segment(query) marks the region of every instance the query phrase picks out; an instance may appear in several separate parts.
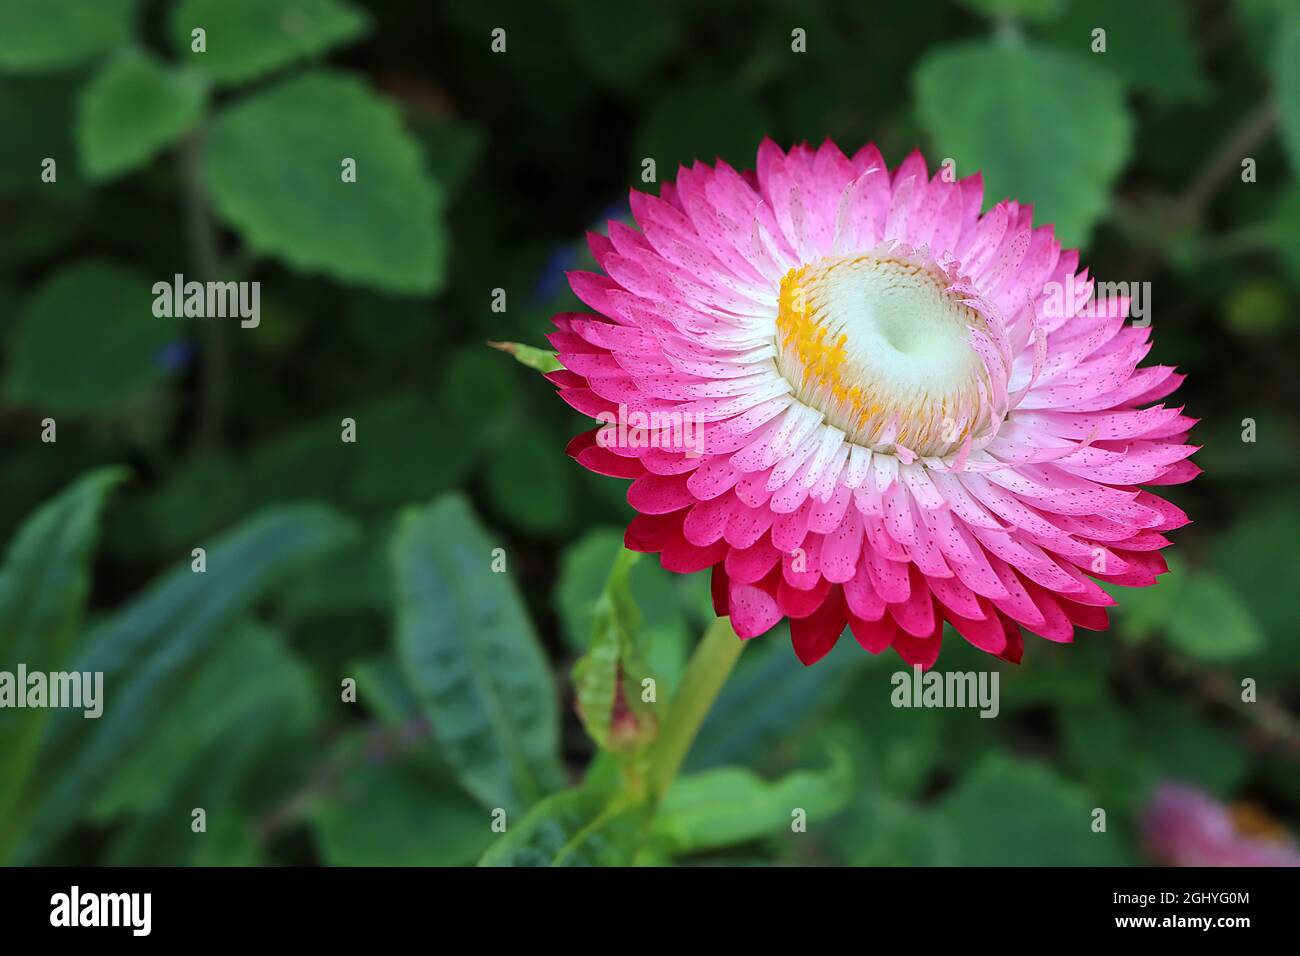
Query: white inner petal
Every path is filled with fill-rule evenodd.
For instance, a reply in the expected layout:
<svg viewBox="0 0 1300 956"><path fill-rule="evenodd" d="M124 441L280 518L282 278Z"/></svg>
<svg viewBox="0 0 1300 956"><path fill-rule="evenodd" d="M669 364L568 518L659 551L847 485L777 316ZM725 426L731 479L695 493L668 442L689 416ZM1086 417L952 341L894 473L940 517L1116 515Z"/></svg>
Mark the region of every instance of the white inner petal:
<svg viewBox="0 0 1300 956"><path fill-rule="evenodd" d="M898 260L882 260L827 269L809 295L809 305L823 316L831 334L845 333L849 361L863 372L887 381L895 389L919 394L945 391L950 383L966 381L983 366L968 342L968 321L975 313L945 293L942 281L926 269Z"/></svg>
<svg viewBox="0 0 1300 956"><path fill-rule="evenodd" d="M948 279L934 266L892 255L863 254L822 259L790 272L782 281L777 326L777 366L802 401L824 413L827 423L844 431L851 440L878 451L895 451L900 445L919 455L943 455L957 449L967 437L989 425L988 374L983 358L971 347L971 330L988 331L984 318L948 290Z"/></svg>

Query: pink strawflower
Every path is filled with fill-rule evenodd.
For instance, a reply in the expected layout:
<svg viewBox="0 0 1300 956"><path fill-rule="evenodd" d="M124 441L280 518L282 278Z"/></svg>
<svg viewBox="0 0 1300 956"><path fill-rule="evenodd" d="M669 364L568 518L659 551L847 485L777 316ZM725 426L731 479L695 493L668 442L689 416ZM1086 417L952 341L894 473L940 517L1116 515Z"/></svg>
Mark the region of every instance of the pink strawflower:
<svg viewBox="0 0 1300 956"><path fill-rule="evenodd" d="M1156 862L1171 866L1288 867L1300 866L1300 854L1292 837L1254 812L1239 809L1236 815L1198 790L1178 784L1163 784L1143 814L1140 823L1143 844L1149 857Z"/></svg>
<svg viewBox="0 0 1300 956"><path fill-rule="evenodd" d="M654 196L632 190L629 202L640 231L616 222L588 240L603 273L571 272L572 290L594 312L558 314L551 340L565 368L549 376L570 406L607 424L574 438L567 451L592 472L632 480L627 499L638 513L625 532L628 549L658 553L665 569L686 574L712 567L715 608L747 639L789 617L795 652L807 664L823 657L847 627L874 654L892 646L911 665L936 661L945 619L974 646L1013 662L1023 654L1022 626L1052 641L1070 642L1075 626L1103 630L1112 600L1095 581L1145 587L1168 568L1158 551L1188 519L1181 510L1139 486L1183 483L1198 473L1185 438L1195 421L1156 401L1172 392L1183 378L1168 366L1136 367L1148 350L1148 329L1125 325L1128 299L1089 303L1093 282L1047 227L1031 228L1031 208L1006 200L981 216L982 179L929 175L919 151L890 172L873 144L848 158L832 143L785 152L768 139L758 148L757 173L697 163Z"/></svg>

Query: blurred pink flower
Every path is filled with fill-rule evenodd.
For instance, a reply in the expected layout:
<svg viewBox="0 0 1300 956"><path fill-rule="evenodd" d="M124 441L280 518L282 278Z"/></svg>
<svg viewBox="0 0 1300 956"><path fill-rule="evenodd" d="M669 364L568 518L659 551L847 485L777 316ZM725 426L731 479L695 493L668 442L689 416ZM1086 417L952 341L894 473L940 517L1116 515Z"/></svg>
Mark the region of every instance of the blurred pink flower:
<svg viewBox="0 0 1300 956"><path fill-rule="evenodd" d="M1282 866L1300 866L1300 853L1293 838L1277 824L1250 805L1224 806L1200 791L1185 785L1166 783L1161 786L1141 816L1140 825L1142 842L1149 857L1161 865L1178 866L1270 867Z"/></svg>

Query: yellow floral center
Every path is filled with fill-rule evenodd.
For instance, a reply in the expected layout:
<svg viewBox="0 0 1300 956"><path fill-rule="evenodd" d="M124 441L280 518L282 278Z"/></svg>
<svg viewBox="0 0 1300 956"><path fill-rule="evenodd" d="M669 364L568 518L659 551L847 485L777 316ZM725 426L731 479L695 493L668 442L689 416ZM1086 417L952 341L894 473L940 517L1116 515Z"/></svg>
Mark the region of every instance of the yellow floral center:
<svg viewBox="0 0 1300 956"><path fill-rule="evenodd" d="M878 451L894 452L900 445L921 456L941 456L959 449L968 436L978 435L992 420L988 373L983 359L971 344L972 330L988 333L986 319L963 301L936 267L888 255L861 254L827 258L791 270L781 282L777 328L777 368L794 388L798 399L824 413L827 423L844 431L850 440Z"/></svg>

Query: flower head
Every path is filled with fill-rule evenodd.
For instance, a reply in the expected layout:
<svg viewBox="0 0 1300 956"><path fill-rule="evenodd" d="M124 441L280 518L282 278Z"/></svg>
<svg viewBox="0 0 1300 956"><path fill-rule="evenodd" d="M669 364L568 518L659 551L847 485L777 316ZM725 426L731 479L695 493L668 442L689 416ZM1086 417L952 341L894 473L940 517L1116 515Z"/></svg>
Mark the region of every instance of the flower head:
<svg viewBox="0 0 1300 956"><path fill-rule="evenodd" d="M1126 324L1127 298L1093 299L1093 282L1047 227L1031 227L1031 208L1006 200L982 215L981 177L930 176L918 151L891 172L873 145L848 158L833 143L784 151L768 140L758 150L756 173L697 163L653 196L633 190L630 204L640 231L617 222L589 241L602 273L571 272L570 286L592 312L557 315L551 340L565 368L549 375L569 404L603 424L571 441L568 453L596 473L632 480L627 499L638 513L625 532L627 548L658 554L665 569L686 573L712 568L714 605L742 637L755 637L788 617L796 655L809 664L826 654L846 628L873 654L892 646L907 662L930 666L938 655L945 620L971 644L1007 660L1021 659L1021 627L1054 641L1071 641L1075 626L1102 630L1112 599L1096 581L1143 587L1164 571L1165 533L1188 522L1182 511L1141 486L1186 482L1198 472L1185 439L1193 420L1160 403L1183 379L1170 366L1137 367L1149 348L1148 329Z"/></svg>
<svg viewBox="0 0 1300 956"><path fill-rule="evenodd" d="M1166 783L1161 786L1142 814L1141 831L1144 846L1150 858L1162 864L1173 866L1289 867L1300 866L1300 852L1290 835L1248 803L1229 808L1216 802L1200 791L1184 785Z"/></svg>

